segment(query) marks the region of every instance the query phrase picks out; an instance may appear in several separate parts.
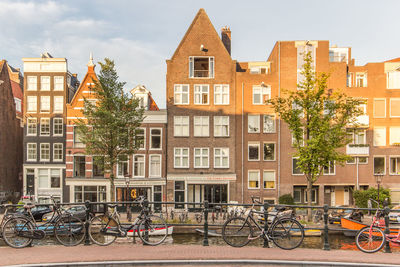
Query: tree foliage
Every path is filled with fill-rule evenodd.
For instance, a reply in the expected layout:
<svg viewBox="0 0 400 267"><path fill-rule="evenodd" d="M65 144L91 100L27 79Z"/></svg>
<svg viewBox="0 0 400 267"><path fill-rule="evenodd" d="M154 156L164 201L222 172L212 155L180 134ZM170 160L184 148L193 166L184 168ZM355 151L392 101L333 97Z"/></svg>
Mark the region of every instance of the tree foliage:
<svg viewBox="0 0 400 267"><path fill-rule="evenodd" d="M360 208L368 208L368 199L372 198L370 199L378 200L378 192L377 188L371 187L369 189L365 190L355 190L353 193L353 198L354 196L356 206ZM380 188L379 197L379 202L382 204L387 197L388 201L389 206L391 202L390 195L390 190L388 189ZM376 208L377 204L374 202L372 202L372 208Z"/></svg>
<svg viewBox="0 0 400 267"><path fill-rule="evenodd" d="M278 201L280 205L281 204L290 205L294 205L295 203L294 204L294 199L292 195L290 194L285 194L280 196Z"/></svg>

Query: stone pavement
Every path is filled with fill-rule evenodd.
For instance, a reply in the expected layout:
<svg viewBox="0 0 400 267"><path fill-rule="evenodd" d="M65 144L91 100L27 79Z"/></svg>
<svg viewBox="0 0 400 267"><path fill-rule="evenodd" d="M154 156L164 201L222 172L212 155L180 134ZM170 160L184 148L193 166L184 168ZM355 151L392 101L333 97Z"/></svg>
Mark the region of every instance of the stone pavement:
<svg viewBox="0 0 400 267"><path fill-rule="evenodd" d="M102 247L94 245L88 246L81 245L74 247L52 246L38 246L19 249L15 249L7 247L0 247L0 266L46 263L90 262L144 260L208 260L212 259L225 260L282 260L302 262L302 261L317 262L334 262L338 263L342 262L368 264L386 264L395 265L400 264L400 253L394 253L387 254L382 252L371 254L367 254L359 251L343 250L335 250L327 251L315 249L304 249L300 248L288 251L275 248L250 247L236 248L225 246L213 246L205 247L197 245L162 245L154 247L148 246L129 244L114 244L107 247Z"/></svg>

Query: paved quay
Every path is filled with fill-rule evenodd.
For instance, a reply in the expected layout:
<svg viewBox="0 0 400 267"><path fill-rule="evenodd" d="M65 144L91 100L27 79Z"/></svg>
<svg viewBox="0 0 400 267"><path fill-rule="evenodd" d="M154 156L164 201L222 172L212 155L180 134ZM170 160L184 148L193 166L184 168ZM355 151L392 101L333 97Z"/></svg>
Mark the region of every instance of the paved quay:
<svg viewBox="0 0 400 267"><path fill-rule="evenodd" d="M267 261L313 262L336 263L330 266L344 266L340 263L352 263L361 266L372 266L375 264L386 264L390 266L400 266L400 253L392 253L388 254L381 252L371 254L367 254L359 251L345 250L335 250L327 251L315 249L298 249L287 251L276 248L248 247L236 248L225 246L213 246L205 247L197 245L164 245L153 247L140 245L124 244L113 245L106 247L102 247L93 245L89 246L82 245L74 247L52 246L42 246L30 247L22 249L15 249L7 247L0 247L0 266L35 264L56 263L90 262L137 261L160 260L178 260L182 261L181 266L185 266L185 260L233 260L229 266L250 265L252 260L254 265L258 265L256 261L269 260ZM201 265L201 261L189 263L191 265ZM310 266L313 264L306 264L302 266ZM243 264L239 264L241 259ZM235 260L238 264L234 264Z"/></svg>

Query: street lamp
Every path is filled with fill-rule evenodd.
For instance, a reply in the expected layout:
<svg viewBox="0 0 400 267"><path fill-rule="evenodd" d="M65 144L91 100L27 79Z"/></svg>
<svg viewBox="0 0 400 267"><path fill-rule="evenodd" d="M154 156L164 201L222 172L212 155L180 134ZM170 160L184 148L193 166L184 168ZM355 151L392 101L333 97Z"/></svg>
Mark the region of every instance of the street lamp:
<svg viewBox="0 0 400 267"><path fill-rule="evenodd" d="M126 201L129 201L129 190L130 178L129 174L125 174L124 177L125 177L126 189ZM130 206L128 202L127 204L127 218L130 223L132 219L132 216Z"/></svg>
<svg viewBox="0 0 400 267"><path fill-rule="evenodd" d="M377 174L374 174L375 179L377 184L378 190L378 209L380 205L380 185L382 182L383 178L383 174L379 174L381 173Z"/></svg>

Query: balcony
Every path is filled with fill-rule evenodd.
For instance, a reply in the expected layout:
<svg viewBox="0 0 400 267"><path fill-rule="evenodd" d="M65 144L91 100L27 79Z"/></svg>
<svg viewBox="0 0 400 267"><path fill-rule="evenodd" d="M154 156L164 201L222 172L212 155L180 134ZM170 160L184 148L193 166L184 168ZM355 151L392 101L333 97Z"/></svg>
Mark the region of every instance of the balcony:
<svg viewBox="0 0 400 267"><path fill-rule="evenodd" d="M346 154L352 156L369 156L369 145L367 144L349 144L347 145L346 146Z"/></svg>

